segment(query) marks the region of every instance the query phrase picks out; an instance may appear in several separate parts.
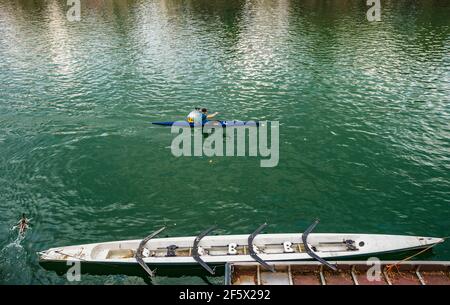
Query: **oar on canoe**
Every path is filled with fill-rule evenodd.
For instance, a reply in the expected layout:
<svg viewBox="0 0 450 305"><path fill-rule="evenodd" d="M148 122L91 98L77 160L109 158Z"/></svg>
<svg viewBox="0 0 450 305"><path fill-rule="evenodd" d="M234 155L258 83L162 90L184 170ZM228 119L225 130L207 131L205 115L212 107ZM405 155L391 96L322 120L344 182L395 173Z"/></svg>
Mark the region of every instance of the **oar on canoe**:
<svg viewBox="0 0 450 305"><path fill-rule="evenodd" d="M204 231L195 238L192 251L192 257L204 268L211 274L214 275L216 272L212 269L201 259L199 251L199 244L201 239L207 235L217 227L213 226Z"/></svg>
<svg viewBox="0 0 450 305"><path fill-rule="evenodd" d="M307 238L308 236L313 230L317 225L319 223L319 219L316 219L314 223L310 225L307 229L302 235L302 241L304 245L306 251L308 255L309 255L316 260L332 269L332 270L337 271L337 267L329 263L328 262L317 255L312 251L307 242Z"/></svg>
<svg viewBox="0 0 450 305"><path fill-rule="evenodd" d="M142 240L140 243L135 255L135 258L139 265L148 273L150 277L153 277L155 272L153 269L153 271L147 266L143 260L143 253L144 247L150 239L151 239L157 235L165 229L167 227L162 227L162 228L156 231Z"/></svg>
<svg viewBox="0 0 450 305"><path fill-rule="evenodd" d="M264 223L253 232L248 238L248 247L250 254L251 257L260 264L266 269L272 271L270 272L275 272L275 271L274 267L268 264L262 259L258 256L254 248L253 241L256 236L267 226L267 223Z"/></svg>

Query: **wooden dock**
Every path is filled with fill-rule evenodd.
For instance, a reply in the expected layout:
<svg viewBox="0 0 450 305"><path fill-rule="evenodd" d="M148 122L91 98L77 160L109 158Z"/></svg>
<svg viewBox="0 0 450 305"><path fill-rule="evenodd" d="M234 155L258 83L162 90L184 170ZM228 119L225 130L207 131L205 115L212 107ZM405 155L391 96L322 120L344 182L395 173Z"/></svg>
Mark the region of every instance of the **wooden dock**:
<svg viewBox="0 0 450 305"><path fill-rule="evenodd" d="M225 271L225 284L228 285L450 285L450 261L412 261L399 263L396 261L380 261L377 265L373 262L361 261L341 261L329 262L337 267L337 271L334 271L318 262L312 261L297 261L295 262L284 262L268 263L275 267L275 273L267 270L257 263L253 262L243 263L227 263Z"/></svg>

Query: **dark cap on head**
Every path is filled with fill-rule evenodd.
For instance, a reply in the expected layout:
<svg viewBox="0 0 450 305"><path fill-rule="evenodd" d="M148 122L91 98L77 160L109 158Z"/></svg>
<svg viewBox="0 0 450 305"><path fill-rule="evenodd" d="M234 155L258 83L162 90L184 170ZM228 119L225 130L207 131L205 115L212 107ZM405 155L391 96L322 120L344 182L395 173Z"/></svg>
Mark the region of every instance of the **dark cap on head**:
<svg viewBox="0 0 450 305"><path fill-rule="evenodd" d="M207 108L202 108L201 111L203 112L207 112L208 111Z"/></svg>

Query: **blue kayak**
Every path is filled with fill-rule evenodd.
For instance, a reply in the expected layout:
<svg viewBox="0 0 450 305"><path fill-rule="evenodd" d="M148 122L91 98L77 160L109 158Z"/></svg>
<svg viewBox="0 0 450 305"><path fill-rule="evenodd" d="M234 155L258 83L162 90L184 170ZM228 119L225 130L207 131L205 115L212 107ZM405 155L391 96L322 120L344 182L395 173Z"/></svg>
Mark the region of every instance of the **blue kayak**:
<svg viewBox="0 0 450 305"><path fill-rule="evenodd" d="M239 121L234 120L230 121L210 121L202 124L203 126L207 124L207 125L214 126L220 125L224 127L251 126L255 126L257 127L259 126L259 122L255 121ZM165 122L152 122L152 124L166 126L187 126L194 127L195 125L194 123L190 123L182 121L169 121Z"/></svg>

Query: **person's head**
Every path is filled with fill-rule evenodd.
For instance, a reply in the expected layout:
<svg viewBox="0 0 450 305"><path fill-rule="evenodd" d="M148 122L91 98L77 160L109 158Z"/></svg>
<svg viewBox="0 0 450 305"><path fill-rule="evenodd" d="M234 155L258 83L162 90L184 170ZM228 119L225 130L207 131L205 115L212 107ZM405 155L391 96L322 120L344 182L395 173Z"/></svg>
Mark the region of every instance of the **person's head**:
<svg viewBox="0 0 450 305"><path fill-rule="evenodd" d="M200 111L200 108L198 107L193 108L198 111Z"/></svg>
<svg viewBox="0 0 450 305"><path fill-rule="evenodd" d="M201 111L202 113L206 113L209 111L205 108L202 108Z"/></svg>

